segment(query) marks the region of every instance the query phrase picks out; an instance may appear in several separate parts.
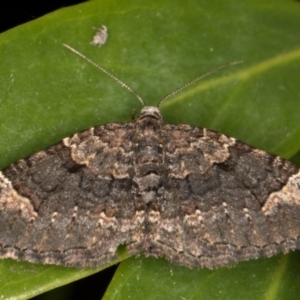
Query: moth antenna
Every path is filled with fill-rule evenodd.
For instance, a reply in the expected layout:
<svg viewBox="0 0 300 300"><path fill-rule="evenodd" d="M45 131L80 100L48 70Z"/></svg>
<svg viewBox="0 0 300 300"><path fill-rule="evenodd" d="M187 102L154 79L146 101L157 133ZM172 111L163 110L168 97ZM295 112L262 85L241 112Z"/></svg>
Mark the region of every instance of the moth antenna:
<svg viewBox="0 0 300 300"><path fill-rule="evenodd" d="M208 72L202 75L187 83L168 94L161 100L160 101L157 106L158 107L167 99L179 92L193 84L202 79L214 73L223 68L239 64L243 63L243 61L233 61L235 62L228 63L215 68Z"/></svg>
<svg viewBox="0 0 300 300"><path fill-rule="evenodd" d="M63 44L63 46L67 48L74 53L81 57L94 66L99 69L105 74L110 77L114 80L124 88L125 88L137 97L137 98L141 103L144 107L145 106L144 102L140 95L121 80L112 74L101 66L96 63L87 57L83 54L76 50L70 46L66 44Z"/></svg>

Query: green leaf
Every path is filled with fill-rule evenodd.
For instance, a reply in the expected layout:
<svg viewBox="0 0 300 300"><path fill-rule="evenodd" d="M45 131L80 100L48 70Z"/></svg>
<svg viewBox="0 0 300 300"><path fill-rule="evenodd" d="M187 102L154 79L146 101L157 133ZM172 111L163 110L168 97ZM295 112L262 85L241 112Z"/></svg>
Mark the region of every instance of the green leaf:
<svg viewBox="0 0 300 300"><path fill-rule="evenodd" d="M199 82L165 102L161 108L165 121L173 124L184 123L210 128L240 139L259 148L289 158L300 150L300 101L299 86L300 48L299 44L300 6L298 1L236 0L220 1L189 0L185 1L169 0L145 2L140 0L120 1L103 0L90 2L58 11L4 33L0 37L0 54L1 60L0 79L0 168L4 167L17 160L44 148L71 134L95 125L111 122L126 122L131 120L132 110L140 111L141 106L134 96L86 62L63 47L63 43L69 44L106 68L141 94L148 105L155 105L167 93L217 66L236 60L243 60L244 64L223 70ZM148 297L158 289L163 298L197 299L218 293L218 286L222 298L239 299L253 296L256 289L260 298L273 299L293 299L299 294L298 252L263 260L244 262L231 269L222 268L215 271L188 269L170 264L161 259L132 259L123 265L116 275L106 297L119 298L127 293ZM78 270L3 260L1 264L0 291L2 298L26 299L97 270ZM101 48L89 45L95 32L91 27L100 27L104 23L108 28L109 37L106 44ZM125 283L129 277L131 289L124 290ZM172 269L175 285L165 281L171 278ZM138 269L141 275L137 281L132 275L138 274ZM251 280L254 275L258 280Z"/></svg>
<svg viewBox="0 0 300 300"><path fill-rule="evenodd" d="M148 258L131 258L123 262L118 269L107 291L103 300L130 299L138 299L141 294L144 300L153 299L159 300L170 299L195 299L208 300L231 299L246 299L244 300L263 299L267 300L276 299L298 299L300 289L299 285L300 279L299 269L300 265L300 252L295 252L288 255L281 255L267 259L263 259L246 262L242 262L232 268L223 267L213 271L205 269L189 269L171 264L162 259Z"/></svg>
<svg viewBox="0 0 300 300"><path fill-rule="evenodd" d="M18 262L11 259L2 259L0 262L0 298L5 299L28 299L34 296L57 287L90 275L103 269L104 268L92 269L86 269L80 270L73 268L68 268L60 266L34 264L26 262Z"/></svg>

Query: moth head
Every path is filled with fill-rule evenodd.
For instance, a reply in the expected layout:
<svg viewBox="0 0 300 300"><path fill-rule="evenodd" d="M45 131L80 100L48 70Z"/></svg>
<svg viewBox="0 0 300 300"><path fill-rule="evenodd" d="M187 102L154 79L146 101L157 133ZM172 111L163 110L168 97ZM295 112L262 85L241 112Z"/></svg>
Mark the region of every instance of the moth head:
<svg viewBox="0 0 300 300"><path fill-rule="evenodd" d="M162 116L159 110L159 108L155 107L148 106L144 106L141 111L138 118L139 119L149 118L150 117L158 120L162 119Z"/></svg>

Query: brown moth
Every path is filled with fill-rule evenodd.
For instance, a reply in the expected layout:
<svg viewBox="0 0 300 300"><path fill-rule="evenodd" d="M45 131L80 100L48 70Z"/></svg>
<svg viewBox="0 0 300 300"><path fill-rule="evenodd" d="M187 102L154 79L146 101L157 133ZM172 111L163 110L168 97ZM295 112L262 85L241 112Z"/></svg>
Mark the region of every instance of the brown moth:
<svg viewBox="0 0 300 300"><path fill-rule="evenodd" d="M164 257L172 262L191 267L201 267L214 268L254 258L266 257L300 248L300 173L298 168L288 161L254 148L231 137L202 128L185 125L171 125L164 122L158 107L147 107L137 93L116 77L69 46L63 45L87 60L137 96L144 107L135 121L128 123L112 123L92 128L64 139L55 145L34 154L11 165L0 172L0 256L40 263L56 264L79 267L96 267L115 259L118 245L125 245L128 252L134 255L143 253L147 256ZM215 69L167 95L158 105L177 92L216 70Z"/></svg>

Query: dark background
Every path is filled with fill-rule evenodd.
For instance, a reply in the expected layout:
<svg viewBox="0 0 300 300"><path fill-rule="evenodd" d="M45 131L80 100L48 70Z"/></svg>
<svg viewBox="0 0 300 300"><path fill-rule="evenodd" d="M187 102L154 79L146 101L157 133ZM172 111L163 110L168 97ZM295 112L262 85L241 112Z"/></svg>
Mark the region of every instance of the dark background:
<svg viewBox="0 0 300 300"><path fill-rule="evenodd" d="M22 24L33 20L61 8L77 4L86 1L74 0L8 0L0 0L0 33ZM101 299L115 271L116 267L114 266L103 271L75 282L33 298L35 300L54 299L59 300L63 299L66 300L70 299L74 300L81 299L97 300Z"/></svg>
<svg viewBox="0 0 300 300"><path fill-rule="evenodd" d="M0 32L2 32L40 17L48 13L52 12L61 8L73 5L84 2L86 1L81 0L21 0L0 0Z"/></svg>

